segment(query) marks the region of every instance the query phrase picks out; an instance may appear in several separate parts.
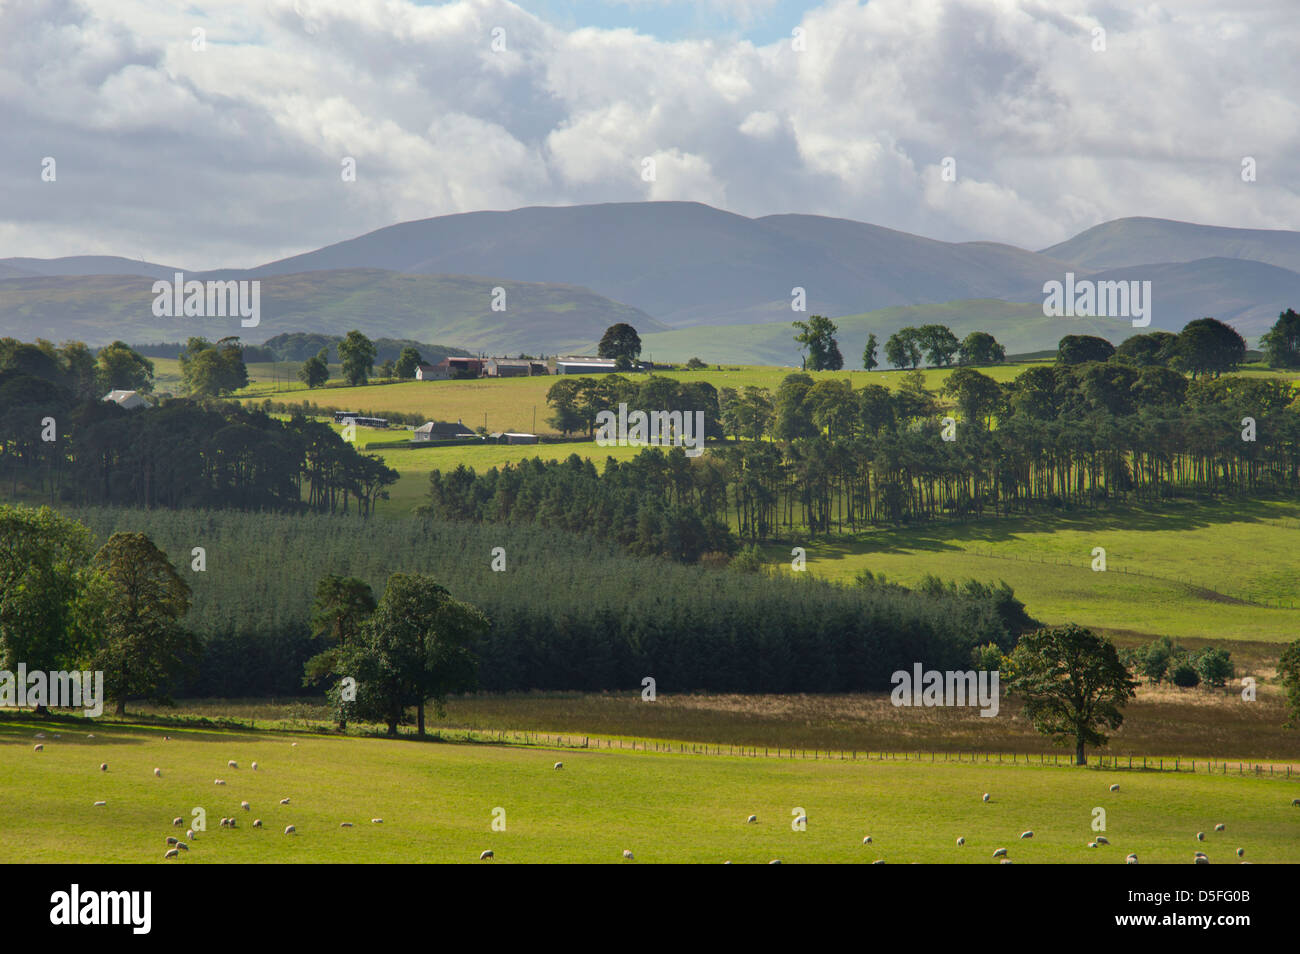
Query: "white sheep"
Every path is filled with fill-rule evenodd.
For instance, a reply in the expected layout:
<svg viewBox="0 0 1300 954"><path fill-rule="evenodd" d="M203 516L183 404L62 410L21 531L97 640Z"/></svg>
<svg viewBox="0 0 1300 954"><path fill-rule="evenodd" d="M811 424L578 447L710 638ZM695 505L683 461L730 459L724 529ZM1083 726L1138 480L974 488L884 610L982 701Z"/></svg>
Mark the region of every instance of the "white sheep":
<svg viewBox="0 0 1300 954"><path fill-rule="evenodd" d="M284 833L287 835L296 833L296 827L292 824L285 827Z"/></svg>
<svg viewBox="0 0 1300 954"><path fill-rule="evenodd" d="M189 849L188 845L184 842L177 842L176 848L182 851L188 851Z"/></svg>
<svg viewBox="0 0 1300 954"><path fill-rule="evenodd" d="M250 810L250 805L248 801L241 801L241 808L246 811Z"/></svg>
<svg viewBox="0 0 1300 954"><path fill-rule="evenodd" d="M558 761L553 766L554 769L559 770L563 768L563 763Z"/></svg>
<svg viewBox="0 0 1300 954"><path fill-rule="evenodd" d="M184 823L183 817L175 817L172 822L173 826L178 827L182 826Z"/></svg>
<svg viewBox="0 0 1300 954"><path fill-rule="evenodd" d="M1100 845L1108 845L1110 844L1108 840L1105 836L1098 836L1095 841Z"/></svg>
<svg viewBox="0 0 1300 954"><path fill-rule="evenodd" d="M227 783L222 779L218 778L214 780L214 784L219 786L223 786Z"/></svg>
<svg viewBox="0 0 1300 954"><path fill-rule="evenodd" d="M1294 807L1300 807L1300 798L1296 798L1292 800L1291 805Z"/></svg>
<svg viewBox="0 0 1300 954"><path fill-rule="evenodd" d="M1139 862L1138 858L1136 853L1130 853L1126 858L1126 864L1138 864Z"/></svg>
<svg viewBox="0 0 1300 954"><path fill-rule="evenodd" d="M179 843L179 839L173 836L167 836L165 842L169 846L173 846L173 847Z"/></svg>
<svg viewBox="0 0 1300 954"><path fill-rule="evenodd" d="M780 859L773 859L768 863L771 864L781 864L781 863Z"/></svg>
<svg viewBox="0 0 1300 954"><path fill-rule="evenodd" d="M1219 823L1214 826L1214 830L1217 832L1221 832L1225 830L1226 826L1224 823Z"/></svg>
<svg viewBox="0 0 1300 954"><path fill-rule="evenodd" d="M999 858L1007 856L1007 848L997 848L993 853L993 858Z"/></svg>
<svg viewBox="0 0 1300 954"><path fill-rule="evenodd" d="M261 819L254 819L252 826L253 828L257 828L259 829L263 827Z"/></svg>
<svg viewBox="0 0 1300 954"><path fill-rule="evenodd" d="M154 776L160 778L162 775L160 768L154 767L153 772Z"/></svg>
<svg viewBox="0 0 1300 954"><path fill-rule="evenodd" d="M1120 789L1119 783L1116 783L1109 786L1109 791L1114 792L1118 792Z"/></svg>
<svg viewBox="0 0 1300 954"><path fill-rule="evenodd" d="M1236 853L1237 857L1244 857L1244 848L1240 847L1236 849Z"/></svg>
<svg viewBox="0 0 1300 954"><path fill-rule="evenodd" d="M228 760L228 767L235 769L238 769L238 763L234 760Z"/></svg>
<svg viewBox="0 0 1300 954"><path fill-rule="evenodd" d="M106 801L101 800L94 802L93 807L106 807Z"/></svg>
<svg viewBox="0 0 1300 954"><path fill-rule="evenodd" d="M1090 849L1098 847L1098 843L1094 841L1088 843L1087 846Z"/></svg>
<svg viewBox="0 0 1300 954"><path fill-rule="evenodd" d="M380 818L372 818L371 821L372 824L382 824L384 819Z"/></svg>
<svg viewBox="0 0 1300 954"><path fill-rule="evenodd" d="M164 859L170 859L177 858L179 854L178 850L175 848L171 848L165 852Z"/></svg>
<svg viewBox="0 0 1300 954"><path fill-rule="evenodd" d="M863 844L866 845L872 844L872 837L869 835L863 838Z"/></svg>
<svg viewBox="0 0 1300 954"><path fill-rule="evenodd" d="M39 732L34 734L34 738L40 739L44 739L46 734Z"/></svg>
<svg viewBox="0 0 1300 954"><path fill-rule="evenodd" d="M254 762L251 763L251 769L255 771L258 769L258 763L254 761Z"/></svg>
<svg viewBox="0 0 1300 954"><path fill-rule="evenodd" d="M287 797L280 800L279 805L288 805L290 802L290 798Z"/></svg>
<svg viewBox="0 0 1300 954"><path fill-rule="evenodd" d="M632 852L627 849L623 849L622 855L625 859L629 860L633 860L634 857Z"/></svg>
<svg viewBox="0 0 1300 954"><path fill-rule="evenodd" d="M1196 839L1199 841L1205 841L1205 832L1198 832L1196 835Z"/></svg>
<svg viewBox="0 0 1300 954"><path fill-rule="evenodd" d="M752 824L757 823L757 818L756 814L752 814L746 819L747 823Z"/></svg>
<svg viewBox="0 0 1300 954"><path fill-rule="evenodd" d="M1020 835L1020 839L1032 839L1034 834L1032 830L1026 830Z"/></svg>
<svg viewBox="0 0 1300 954"><path fill-rule="evenodd" d="M483 851L480 855L479 860L481 861L488 860L492 860L494 857L494 853L492 849L488 849Z"/></svg>
<svg viewBox="0 0 1300 954"><path fill-rule="evenodd" d="M986 803L990 802L990 793L984 793L982 797L982 801Z"/></svg>
<svg viewBox="0 0 1300 954"><path fill-rule="evenodd" d="M872 864L882 864L886 863L884 859L878 859L874 861L873 860Z"/></svg>
<svg viewBox="0 0 1300 954"><path fill-rule="evenodd" d="M291 745L291 747L297 747L298 743L296 742L292 742Z"/></svg>
<svg viewBox="0 0 1300 954"><path fill-rule="evenodd" d="M956 843L958 847L964 846L965 842L964 836L957 837Z"/></svg>
<svg viewBox="0 0 1300 954"><path fill-rule="evenodd" d="M34 745L34 751L37 752L43 751L44 747L43 744L39 744Z"/></svg>
<svg viewBox="0 0 1300 954"><path fill-rule="evenodd" d="M340 822L340 828L352 828L354 827L353 823L349 822Z"/></svg>
<svg viewBox="0 0 1300 954"><path fill-rule="evenodd" d="M88 739L94 739L95 737L94 733L89 733L87 736Z"/></svg>
<svg viewBox="0 0 1300 954"><path fill-rule="evenodd" d="M187 829L186 836L188 840L192 841L196 840L196 834L194 829Z"/></svg>
<svg viewBox="0 0 1300 954"><path fill-rule="evenodd" d="M1000 864L1013 864L1012 860L1008 858L1005 858L1000 861Z"/></svg>
<svg viewBox="0 0 1300 954"><path fill-rule="evenodd" d="M808 820L806 814L801 814L794 819L794 824L798 825L802 825L806 827Z"/></svg>
<svg viewBox="0 0 1300 954"><path fill-rule="evenodd" d="M1203 855L1199 855L1195 857L1194 862L1196 864L1208 864L1209 860L1207 856Z"/></svg>
<svg viewBox="0 0 1300 954"><path fill-rule="evenodd" d="M101 772L106 772L108 769L108 764L106 763L101 763L100 768Z"/></svg>

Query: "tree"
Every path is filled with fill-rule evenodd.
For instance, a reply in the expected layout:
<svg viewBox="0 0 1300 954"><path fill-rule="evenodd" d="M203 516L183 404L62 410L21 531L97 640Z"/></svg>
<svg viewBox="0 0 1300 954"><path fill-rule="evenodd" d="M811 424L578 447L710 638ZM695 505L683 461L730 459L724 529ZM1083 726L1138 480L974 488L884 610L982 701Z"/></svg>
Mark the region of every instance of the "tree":
<svg viewBox="0 0 1300 954"><path fill-rule="evenodd" d="M1181 369L1191 373L1194 378L1202 374L1217 378L1220 374L1234 370L1244 361L1246 348L1245 340L1231 327L1213 318L1208 317L1189 322L1179 335L1176 347L1176 361Z"/></svg>
<svg viewBox="0 0 1300 954"><path fill-rule="evenodd" d="M926 324L917 329L917 342L925 353L926 359L931 366L940 367L949 365L960 347L960 342L946 326L939 324Z"/></svg>
<svg viewBox="0 0 1300 954"><path fill-rule="evenodd" d="M1277 669L1279 678L1286 694L1289 713L1286 727L1294 728L1300 725L1300 639L1288 644L1281 654Z"/></svg>
<svg viewBox="0 0 1300 954"><path fill-rule="evenodd" d="M1235 670L1230 658L1230 652L1217 647L1208 647L1195 657L1194 664L1202 682L1213 687L1223 687L1227 681L1235 675Z"/></svg>
<svg viewBox="0 0 1300 954"><path fill-rule="evenodd" d="M168 681L181 673L198 653L198 641L179 624L190 607L190 590L162 551L143 533L115 533L94 557L95 582L100 604L101 637L94 655L94 668L105 673L105 696L116 703L116 715L123 716L128 699L143 699L171 705L167 692Z"/></svg>
<svg viewBox="0 0 1300 954"><path fill-rule="evenodd" d="M975 331L967 335L960 343L958 363L965 366L988 365L1002 363L1006 356L1005 349L992 335L982 331Z"/></svg>
<svg viewBox="0 0 1300 954"><path fill-rule="evenodd" d="M379 371L379 375L382 379L391 380L396 376L395 365L392 359L386 359L380 366Z"/></svg>
<svg viewBox="0 0 1300 954"><path fill-rule="evenodd" d="M1139 652L1136 660L1139 673L1155 684L1161 682L1168 674L1171 664L1184 650L1167 636L1163 636L1154 640Z"/></svg>
<svg viewBox="0 0 1300 954"><path fill-rule="evenodd" d="M832 370L840 370L843 366L843 359L834 336L837 332L837 327L831 319L824 316L812 315L808 322L796 321L792 322L792 326L800 330L793 339L801 345L801 351L807 349L806 369L811 371Z"/></svg>
<svg viewBox="0 0 1300 954"><path fill-rule="evenodd" d="M417 369L424 361L419 351L412 347L406 347L401 352L394 367L397 378L405 380L414 379Z"/></svg>
<svg viewBox="0 0 1300 954"><path fill-rule="evenodd" d="M12 672L22 662L33 670L58 670L75 665L89 644L81 622L81 603L90 556L91 536L86 527L44 506L38 510L0 504L0 668Z"/></svg>
<svg viewBox="0 0 1300 954"><path fill-rule="evenodd" d="M323 348L317 355L306 360L300 369L298 376L311 389L324 385L329 380L329 371L327 361L327 348Z"/></svg>
<svg viewBox="0 0 1300 954"><path fill-rule="evenodd" d="M376 601L369 585L359 578L328 575L318 581L311 615L311 631L313 638L324 643L326 648L306 662L304 684L311 684L331 675L340 675L340 654L358 637L365 622L376 609ZM342 699L336 686L329 692L336 706L339 729L346 729L348 713L351 707L349 701Z"/></svg>
<svg viewBox="0 0 1300 954"><path fill-rule="evenodd" d="M153 387L154 367L152 363L138 354L122 341L116 341L101 349L97 355L99 391L121 390L135 390L143 392L151 391Z"/></svg>
<svg viewBox="0 0 1300 954"><path fill-rule="evenodd" d="M798 373L787 375L778 387L774 399L775 421L774 434L780 440L791 441L797 438L813 436L819 432L812 418L812 410L807 399L813 385L813 379L807 374Z"/></svg>
<svg viewBox="0 0 1300 954"><path fill-rule="evenodd" d="M885 346L885 355L888 361L895 367L900 369L906 367L917 368L921 361L922 354L918 339L918 330L911 327L906 327L891 335Z"/></svg>
<svg viewBox="0 0 1300 954"><path fill-rule="evenodd" d="M96 357L84 343L79 341L67 341L59 349L60 358L67 373L69 387L78 400L84 400L102 397L97 388L96 371Z"/></svg>
<svg viewBox="0 0 1300 954"><path fill-rule="evenodd" d="M348 332L345 338L337 344L337 349L345 379L353 386L365 385L373 368L376 355L376 349L374 343L360 331L354 330Z"/></svg>
<svg viewBox="0 0 1300 954"><path fill-rule="evenodd" d="M1300 314L1289 307L1285 312L1280 313L1277 321L1260 339L1260 343L1267 356L1269 366L1275 368L1293 368L1300 367Z"/></svg>
<svg viewBox="0 0 1300 954"><path fill-rule="evenodd" d="M867 340L863 355L863 363L865 370L870 371L874 370L879 364L877 355L878 351L878 343L875 333L870 333Z"/></svg>
<svg viewBox="0 0 1300 954"><path fill-rule="evenodd" d="M476 681L472 643L488 630L488 620L476 608L452 599L447 590L425 575L396 573L391 575L374 612L361 628L360 635L339 652L342 668L357 674L357 713L383 721L393 737L411 705L417 708L418 734L425 735L425 702L432 700L440 714L447 694L472 689Z"/></svg>
<svg viewBox="0 0 1300 954"><path fill-rule="evenodd" d="M1086 765L1085 745L1106 745L1108 738L1101 729L1118 729L1123 722L1122 705L1135 696L1136 684L1123 664L1113 643L1074 623L1024 635L1009 657L1012 674L1008 687L1010 692L1023 697L1025 713L1040 733L1052 736L1057 743L1073 738L1076 750L1076 765Z"/></svg>
<svg viewBox="0 0 1300 954"><path fill-rule="evenodd" d="M608 327L605 331L598 345L598 355L603 358L616 358L616 370L626 370L634 368L642 350L642 343L635 329L629 324L620 322Z"/></svg>
<svg viewBox="0 0 1300 954"><path fill-rule="evenodd" d="M958 407L967 423L982 424L988 429L993 415L1004 400L1004 395L1000 385L992 378L970 368L960 367L953 371L943 386L943 393L956 399Z"/></svg>
<svg viewBox="0 0 1300 954"><path fill-rule="evenodd" d="M1116 360L1143 367L1162 366L1168 365L1174 357L1178 336L1168 331L1155 331L1149 333L1133 335L1121 342L1115 353Z"/></svg>
<svg viewBox="0 0 1300 954"><path fill-rule="evenodd" d="M1088 335L1067 335L1061 339L1058 345L1057 362L1062 365L1076 365L1094 361L1107 361L1117 350L1107 339Z"/></svg>
<svg viewBox="0 0 1300 954"><path fill-rule="evenodd" d="M187 392L193 395L216 397L231 393L248 384L248 374L237 336L222 338L215 345L201 337L191 337L180 357L183 384Z"/></svg>
<svg viewBox="0 0 1300 954"><path fill-rule="evenodd" d="M696 356L689 359L686 363L685 367L689 370L699 370L706 369L707 367L706 363Z"/></svg>

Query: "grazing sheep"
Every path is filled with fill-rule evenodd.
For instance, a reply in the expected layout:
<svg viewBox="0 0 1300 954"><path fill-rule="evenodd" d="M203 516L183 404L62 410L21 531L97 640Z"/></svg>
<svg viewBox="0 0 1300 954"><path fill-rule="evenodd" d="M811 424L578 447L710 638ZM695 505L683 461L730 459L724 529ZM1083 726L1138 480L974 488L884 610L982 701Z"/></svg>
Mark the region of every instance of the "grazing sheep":
<svg viewBox="0 0 1300 954"><path fill-rule="evenodd" d="M183 817L175 817L172 822L173 826L178 827L182 826L184 823Z"/></svg>
<svg viewBox="0 0 1300 954"><path fill-rule="evenodd" d="M288 805L290 802L290 798L287 797L280 800L279 805Z"/></svg>
<svg viewBox="0 0 1300 954"><path fill-rule="evenodd" d="M155 767L153 770L154 777L161 777L162 773L160 768Z"/></svg>
<svg viewBox="0 0 1300 954"><path fill-rule="evenodd" d="M223 786L226 784L225 780L219 778L213 780L215 785Z"/></svg>
<svg viewBox="0 0 1300 954"><path fill-rule="evenodd" d="M87 736L88 739L94 739L95 737L94 733L89 733Z"/></svg>
<svg viewBox="0 0 1300 954"><path fill-rule="evenodd" d="M228 760L228 767L238 769L238 763L234 760Z"/></svg>
<svg viewBox="0 0 1300 954"><path fill-rule="evenodd" d="M101 772L106 772L108 769L108 764L106 763L101 763L100 768Z"/></svg>
<svg viewBox="0 0 1300 954"><path fill-rule="evenodd" d="M1108 845L1110 844L1108 840L1105 836L1098 836L1096 839L1097 844L1102 845Z"/></svg>
<svg viewBox="0 0 1300 954"><path fill-rule="evenodd" d="M1139 863L1137 855L1134 853L1130 853L1126 858L1126 864L1137 864Z"/></svg>
<svg viewBox="0 0 1300 954"><path fill-rule="evenodd" d="M1292 800L1291 805L1294 807L1300 807L1300 798L1296 798Z"/></svg>
<svg viewBox="0 0 1300 954"><path fill-rule="evenodd" d="M1235 850L1237 857L1244 857L1244 848L1239 848Z"/></svg>
<svg viewBox="0 0 1300 954"><path fill-rule="evenodd" d="M188 851L189 849L188 845L184 842L180 842L178 841L175 847L182 851Z"/></svg>
<svg viewBox="0 0 1300 954"><path fill-rule="evenodd" d="M771 864L781 864L781 863L780 859L773 859L768 863Z"/></svg>
<svg viewBox="0 0 1300 954"><path fill-rule="evenodd" d="M233 829L238 827L237 821L234 817L228 818L228 827Z"/></svg>
<svg viewBox="0 0 1300 954"><path fill-rule="evenodd" d="M292 824L285 827L284 833L287 835L296 833L296 827Z"/></svg>
<svg viewBox="0 0 1300 954"><path fill-rule="evenodd" d="M488 860L492 860L494 857L494 853L492 849L488 849L483 851L480 855L479 860L481 861Z"/></svg>
<svg viewBox="0 0 1300 954"><path fill-rule="evenodd" d="M93 807L106 807L106 801L101 800L94 802Z"/></svg>
<svg viewBox="0 0 1300 954"><path fill-rule="evenodd" d="M1026 830L1020 835L1020 839L1032 839L1033 835L1034 834L1032 830Z"/></svg>
<svg viewBox="0 0 1300 954"><path fill-rule="evenodd" d="M241 808L247 811L250 810L250 806L249 802L245 801L241 801Z"/></svg>
<svg viewBox="0 0 1300 954"><path fill-rule="evenodd" d="M993 853L993 858L999 858L1007 856L1007 848L997 848Z"/></svg>
<svg viewBox="0 0 1300 954"><path fill-rule="evenodd" d="M219 827L223 828L227 827L228 822L228 818L222 817L219 821Z"/></svg>
<svg viewBox="0 0 1300 954"><path fill-rule="evenodd" d="M1010 858L1005 858L1000 861L1000 864L1012 864L1014 863Z"/></svg>
<svg viewBox="0 0 1300 954"><path fill-rule="evenodd" d="M171 848L165 852L164 859L170 859L177 858L179 854L178 850L175 848Z"/></svg>
<svg viewBox="0 0 1300 954"><path fill-rule="evenodd" d="M44 739L45 738L45 734L39 732L34 735L34 738L40 739Z"/></svg>
<svg viewBox="0 0 1300 954"><path fill-rule="evenodd" d="M1095 848L1098 847L1098 843L1094 841L1092 842L1087 843L1087 847L1091 849L1091 848Z"/></svg>
<svg viewBox="0 0 1300 954"><path fill-rule="evenodd" d="M350 828L354 827L353 823L349 822L344 822L340 823L340 828Z"/></svg>
<svg viewBox="0 0 1300 954"><path fill-rule="evenodd" d="M166 735L165 734L163 740L166 741L170 741L170 737Z"/></svg>
<svg viewBox="0 0 1300 954"><path fill-rule="evenodd" d="M1194 864L1208 864L1209 860L1207 856L1203 855L1199 855L1194 858Z"/></svg>
<svg viewBox="0 0 1300 954"><path fill-rule="evenodd" d="M296 742L292 742L291 745L291 747L297 747L298 743Z"/></svg>
<svg viewBox="0 0 1300 954"><path fill-rule="evenodd" d="M634 857L632 852L628 849L624 849L622 853L623 857L628 860L633 860Z"/></svg>
<svg viewBox="0 0 1300 954"><path fill-rule="evenodd" d="M986 803L990 802L990 793L984 793L982 797L982 801Z"/></svg>
<svg viewBox="0 0 1300 954"><path fill-rule="evenodd" d="M1118 792L1120 789L1119 783L1116 783L1109 786L1109 791L1114 792Z"/></svg>
<svg viewBox="0 0 1300 954"><path fill-rule="evenodd" d="M807 818L806 814L804 815L800 815L794 819L794 824L801 824L805 826L807 825Z"/></svg>
<svg viewBox="0 0 1300 954"><path fill-rule="evenodd" d="M169 846L174 846L179 843L179 839L173 836L168 836L166 839L166 844Z"/></svg>
<svg viewBox="0 0 1300 954"><path fill-rule="evenodd" d="M382 824L384 819L380 818L372 818L371 821L372 824Z"/></svg>
<svg viewBox="0 0 1300 954"><path fill-rule="evenodd" d="M258 769L258 763L254 761L254 762L251 763L251 769L255 771Z"/></svg>
<svg viewBox="0 0 1300 954"><path fill-rule="evenodd" d="M757 818L756 814L751 814L747 819L747 823L754 824L752 823L757 823Z"/></svg>
<svg viewBox="0 0 1300 954"><path fill-rule="evenodd" d="M263 827L261 819L254 819L252 826L253 828L257 828L259 829Z"/></svg>
<svg viewBox="0 0 1300 954"><path fill-rule="evenodd" d="M865 845L872 844L872 837L869 835L865 836L862 843Z"/></svg>
<svg viewBox="0 0 1300 954"><path fill-rule="evenodd" d="M44 747L43 744L39 744L34 745L34 751L38 752L43 751Z"/></svg>
<svg viewBox="0 0 1300 954"><path fill-rule="evenodd" d="M563 769L563 762L555 762L553 768L557 770Z"/></svg>
<svg viewBox="0 0 1300 954"><path fill-rule="evenodd" d="M873 860L872 864L882 864L886 863L884 859L878 859L874 861Z"/></svg>
<svg viewBox="0 0 1300 954"><path fill-rule="evenodd" d="M196 832L192 829L187 829L186 836L188 840L192 841L196 840Z"/></svg>
<svg viewBox="0 0 1300 954"><path fill-rule="evenodd" d="M964 846L965 842L964 836L957 838L956 843L958 847Z"/></svg>
<svg viewBox="0 0 1300 954"><path fill-rule="evenodd" d="M1219 823L1214 826L1214 830L1217 832L1221 832L1224 831L1226 827L1224 823Z"/></svg>
<svg viewBox="0 0 1300 954"><path fill-rule="evenodd" d="M1198 832L1196 835L1196 839L1199 841L1205 841L1205 832Z"/></svg>

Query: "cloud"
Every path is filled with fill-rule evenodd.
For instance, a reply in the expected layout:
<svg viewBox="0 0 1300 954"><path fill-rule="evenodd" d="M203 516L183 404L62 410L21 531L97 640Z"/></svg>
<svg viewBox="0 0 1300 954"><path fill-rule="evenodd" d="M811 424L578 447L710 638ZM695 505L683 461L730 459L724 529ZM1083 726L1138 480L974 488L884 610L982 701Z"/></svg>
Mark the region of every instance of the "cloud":
<svg viewBox="0 0 1300 954"><path fill-rule="evenodd" d="M1300 217L1299 62L1293 55L1297 31L1288 1L1240 0L1229 9L1208 0L1122 9L1102 0L833 0L804 11L802 51L787 37L763 46L731 35L666 41L636 30L554 25L507 0L462 0L431 7L403 0L234 0L205 10L158 0L31 0L0 8L0 256L112 252L198 268L255 264L408 219L487 208L673 198L709 202L749 216L792 211L843 216L950 240L986 239L1040 248L1113 216L1148 215L1250 227L1292 227ZM770 13L771 3L736 0L726 12L738 19ZM1258 181L1244 184L1239 173L1245 155L1258 161ZM946 155L957 160L958 180L943 183L938 166ZM357 160L357 181L342 182L339 163L349 155ZM39 177L45 156L57 158L56 182ZM655 159L656 180L641 177L645 158ZM1094 49L1097 28L1105 30L1105 51ZM194 30L205 31L204 49L194 50Z"/></svg>

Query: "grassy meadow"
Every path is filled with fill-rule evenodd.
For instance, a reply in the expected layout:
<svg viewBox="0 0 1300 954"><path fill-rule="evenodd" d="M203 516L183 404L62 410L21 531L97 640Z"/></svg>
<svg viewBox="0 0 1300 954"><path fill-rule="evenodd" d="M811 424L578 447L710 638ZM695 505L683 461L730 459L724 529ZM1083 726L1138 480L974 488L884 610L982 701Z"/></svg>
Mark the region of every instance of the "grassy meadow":
<svg viewBox="0 0 1300 954"><path fill-rule="evenodd" d="M816 862L992 863L996 847L1020 863L1120 863L1132 851L1145 863L1188 862L1199 848L1214 862L1234 862L1237 847L1253 862L1300 863L1300 810L1290 805L1300 786L1278 778L991 764L790 760L610 750L420 743L414 741L94 724L92 740L83 725L45 726L44 752L33 751L36 730L28 723L0 723L0 824L11 835L0 841L0 861L163 863L166 836L186 836L170 822L202 807L208 825L174 863L407 862L474 862L489 848L497 863ZM1096 807L1105 807L1108 846L1088 849ZM798 812L807 815L806 831L791 829ZM221 829L219 818L236 816L238 828ZM505 831L491 827L504 812Z"/></svg>

